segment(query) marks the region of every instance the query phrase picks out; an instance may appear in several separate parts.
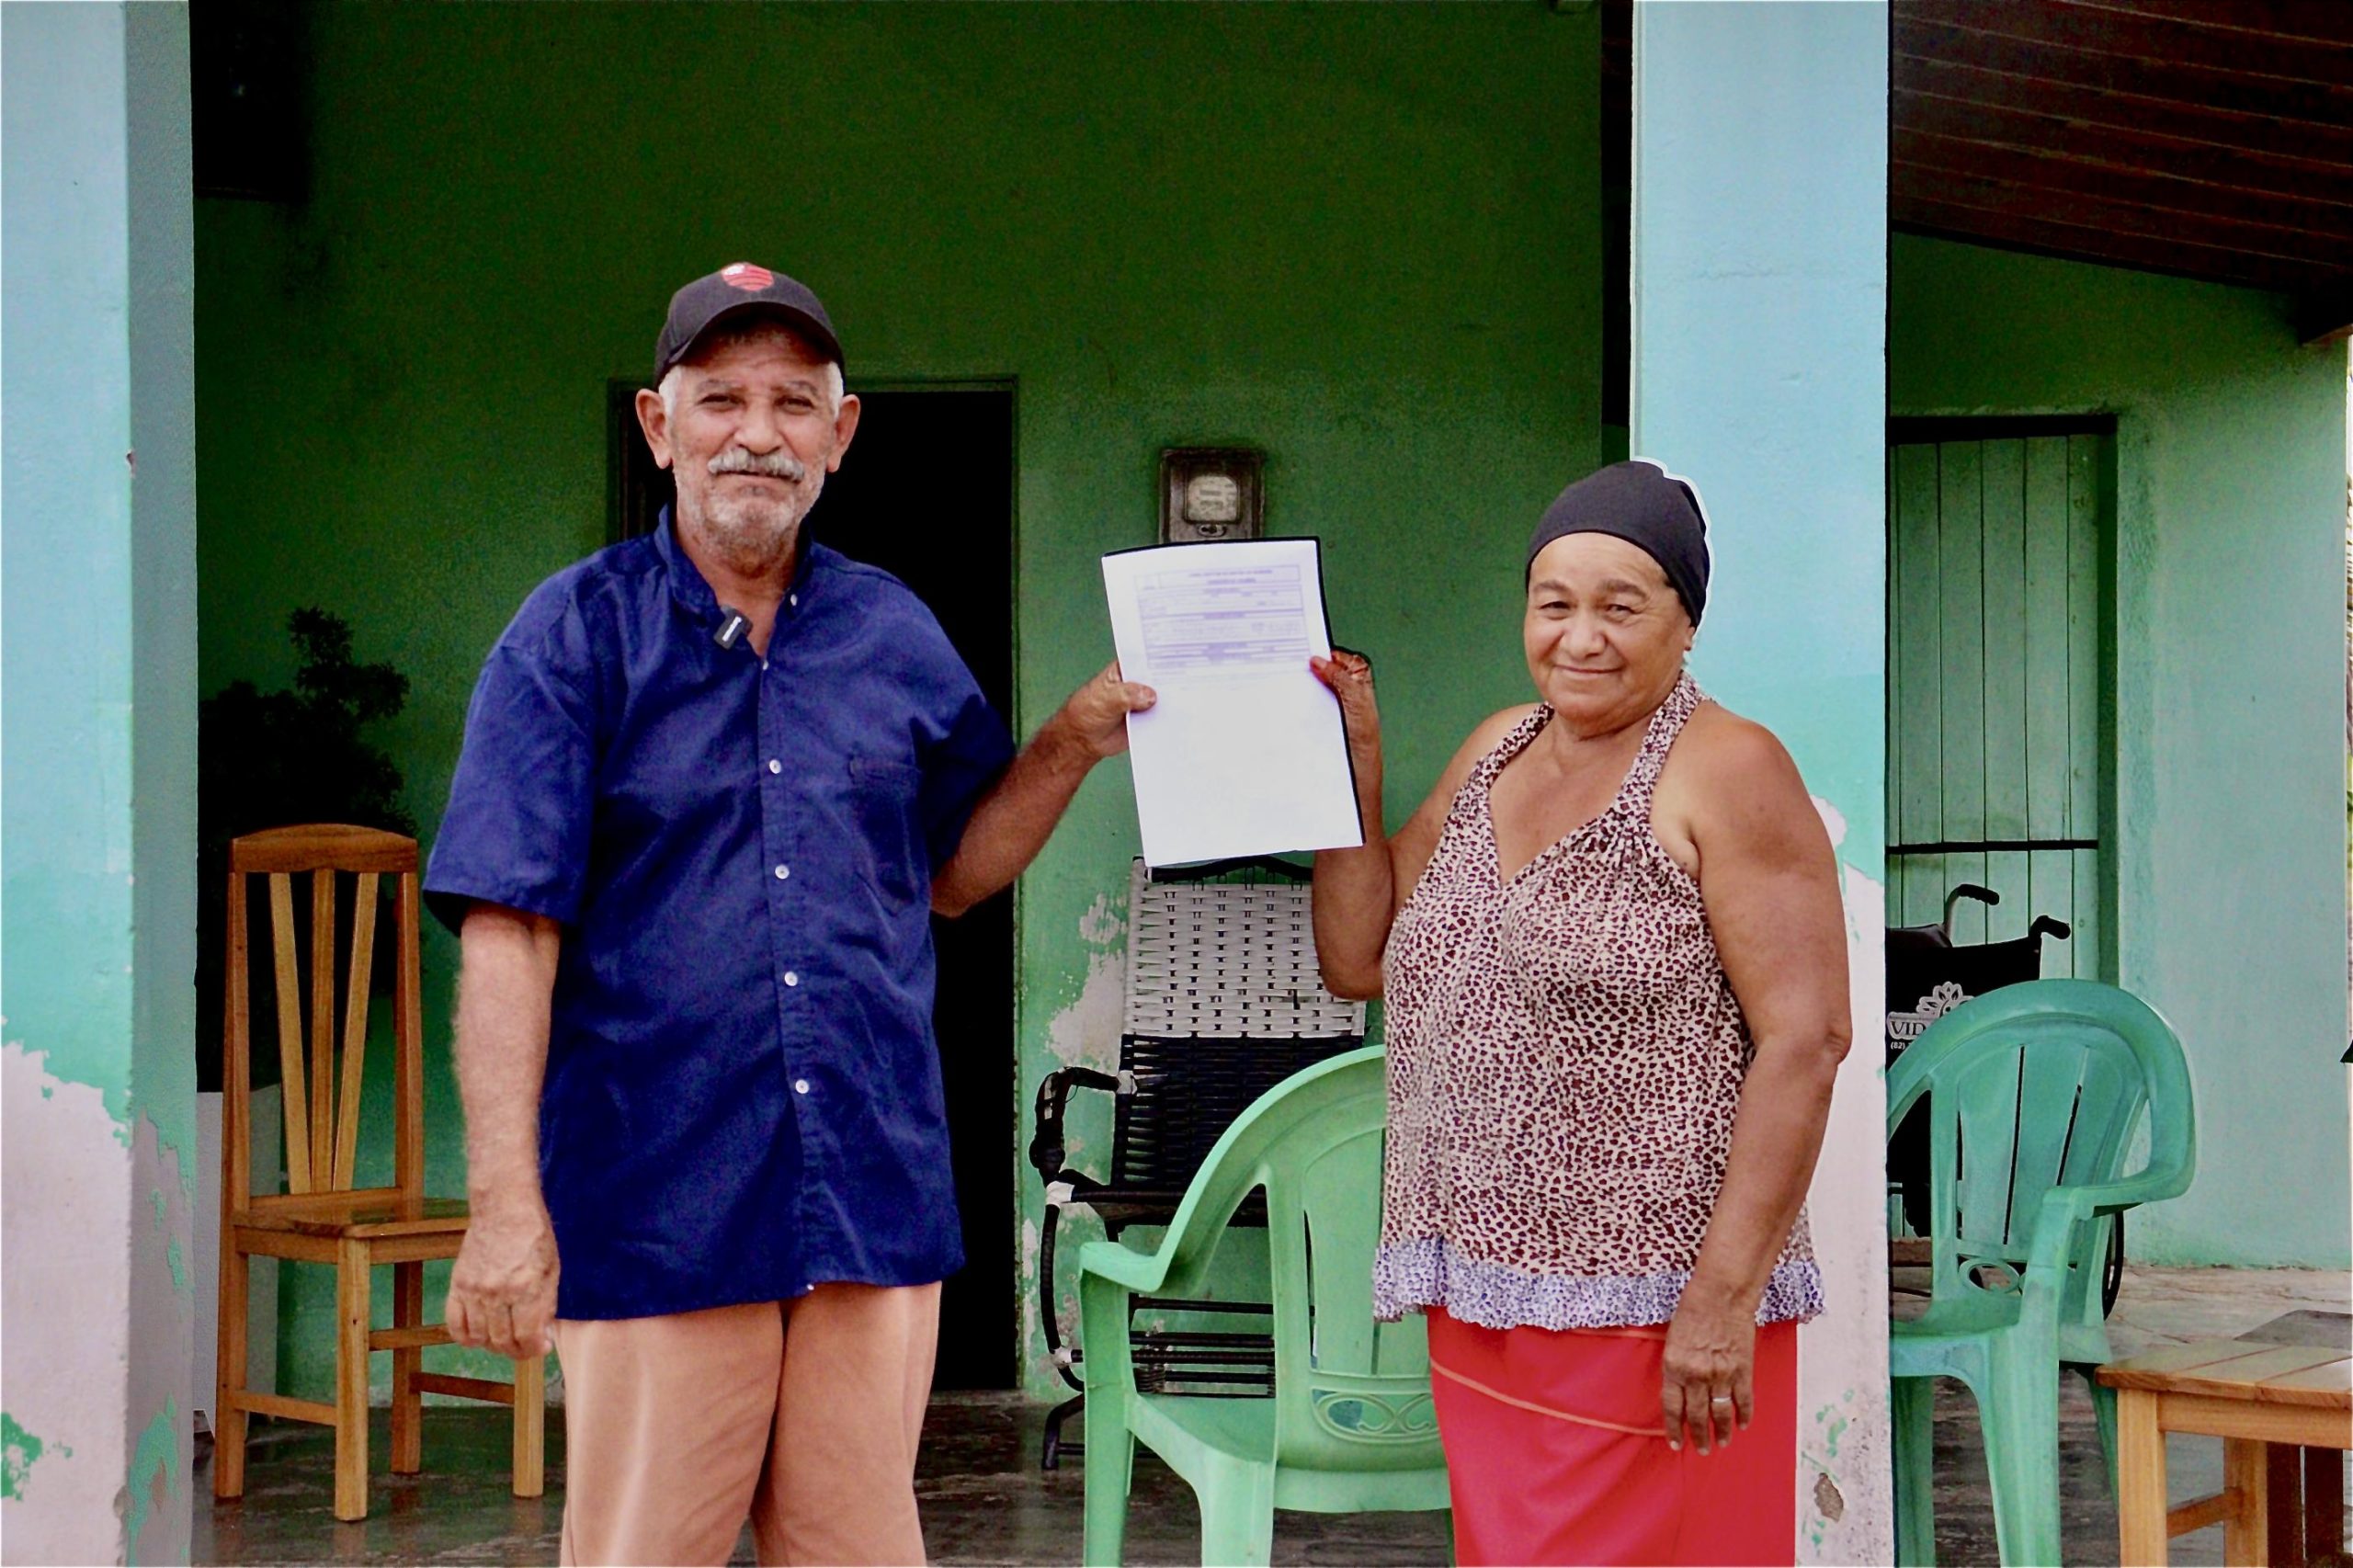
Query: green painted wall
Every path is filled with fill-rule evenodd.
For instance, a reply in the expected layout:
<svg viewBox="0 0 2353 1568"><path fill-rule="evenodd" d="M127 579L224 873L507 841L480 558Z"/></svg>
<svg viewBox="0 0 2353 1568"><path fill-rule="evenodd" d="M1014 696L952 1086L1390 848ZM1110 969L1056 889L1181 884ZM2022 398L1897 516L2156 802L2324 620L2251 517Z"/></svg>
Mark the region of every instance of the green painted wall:
<svg viewBox="0 0 2353 1568"><path fill-rule="evenodd" d="M1890 410L1897 415L2112 412L2117 415L2117 957L2120 983L2151 999L2183 1034L2199 1096L2201 1161L2191 1192L2131 1220L2130 1255L2148 1262L2347 1267L2347 1125L2342 1051L2347 1024L2342 590L2347 408L2344 350L2298 347L2280 299L2255 292L1898 236L1891 256Z"/></svg>
<svg viewBox="0 0 2353 1568"><path fill-rule="evenodd" d="M1159 449L1223 439L1265 447L1270 528L1325 538L1335 634L1381 656L1395 812L1408 809L1476 718L1523 695L1513 563L1529 521L1563 482L1599 460L1599 271L1596 17L1515 3L1381 6L325 6L316 19L313 199L304 208L199 203L202 687L286 678L285 612L312 602L351 618L361 657L395 661L415 682L409 710L386 729L421 822L438 821L479 659L529 587L604 539L606 378L642 373L669 290L715 265L747 255L796 273L823 292L849 346L853 381L1009 376L1018 380L1018 728L1026 733L1108 654L1097 556L1153 539ZM1124 764L1105 767L1020 890L1019 1081L1006 1083L1006 1199L1038 1212L1013 1121L1058 1055L1098 1058L1115 1046L1126 865L1136 841ZM431 1185L461 1190L460 1142L444 1028L456 948L437 931L426 947ZM290 1392L323 1385L326 1297L314 1280L290 1296Z"/></svg>

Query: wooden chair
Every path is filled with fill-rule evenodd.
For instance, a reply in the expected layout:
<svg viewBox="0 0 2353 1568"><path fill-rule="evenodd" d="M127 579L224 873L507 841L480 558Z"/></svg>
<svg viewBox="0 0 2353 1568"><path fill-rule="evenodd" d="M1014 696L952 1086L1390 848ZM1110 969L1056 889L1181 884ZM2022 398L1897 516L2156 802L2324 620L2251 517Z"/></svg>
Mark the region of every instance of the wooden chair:
<svg viewBox="0 0 2353 1568"><path fill-rule="evenodd" d="M368 1514L369 1360L375 1350L392 1353L392 1471L420 1471L422 1394L433 1392L513 1405L513 1494L534 1498L544 1491L544 1359L517 1360L513 1383L423 1371L421 1348L450 1342L446 1327L424 1323L424 1262L456 1256L468 1221L463 1201L424 1197L423 1074L419 995L419 851L411 837L342 824L267 830L233 840L230 857L224 1034L223 1190L214 1494L220 1499L244 1494L248 1415L262 1414L332 1426L336 1433L335 1517L353 1521ZM325 1403L246 1390L249 1256L334 1265L337 1276L338 1335L335 1401ZM265 878L286 1132L286 1192L252 1197L249 882ZM393 994L394 1185L354 1187L373 954L382 878L392 877L398 980ZM355 879L338 1063L336 994L337 878ZM294 882L307 873L311 905L307 1065ZM371 1269L381 1264L393 1268L392 1328L371 1327Z"/></svg>

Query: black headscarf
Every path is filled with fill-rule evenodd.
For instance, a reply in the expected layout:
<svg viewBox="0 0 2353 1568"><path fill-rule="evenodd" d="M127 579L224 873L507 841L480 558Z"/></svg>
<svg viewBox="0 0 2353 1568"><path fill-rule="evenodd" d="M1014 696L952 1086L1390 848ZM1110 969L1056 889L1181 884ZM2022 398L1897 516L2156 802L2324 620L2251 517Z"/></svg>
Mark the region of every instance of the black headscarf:
<svg viewBox="0 0 2353 1568"><path fill-rule="evenodd" d="M1698 496L1690 484L1647 460L1633 460L1607 466L1569 485L1548 507L1529 540L1527 565L1552 541L1573 533L1596 532L1617 537L1642 549L1657 562L1696 627L1704 609L1711 562L1705 519Z"/></svg>

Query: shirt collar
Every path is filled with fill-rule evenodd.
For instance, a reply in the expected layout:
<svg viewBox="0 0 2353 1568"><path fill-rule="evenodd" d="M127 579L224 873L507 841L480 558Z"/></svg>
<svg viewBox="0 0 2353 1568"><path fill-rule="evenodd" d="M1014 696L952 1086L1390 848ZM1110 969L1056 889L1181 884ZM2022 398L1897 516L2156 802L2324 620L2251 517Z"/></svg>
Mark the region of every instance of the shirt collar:
<svg viewBox="0 0 2353 1568"><path fill-rule="evenodd" d="M673 599L681 609L698 620L715 623L722 611L714 591L689 556L677 542L672 506L666 504L661 508L654 536L656 551L665 566ZM794 576L779 611L780 621L799 608L800 597L809 592L813 570L824 548L808 535L805 521Z"/></svg>

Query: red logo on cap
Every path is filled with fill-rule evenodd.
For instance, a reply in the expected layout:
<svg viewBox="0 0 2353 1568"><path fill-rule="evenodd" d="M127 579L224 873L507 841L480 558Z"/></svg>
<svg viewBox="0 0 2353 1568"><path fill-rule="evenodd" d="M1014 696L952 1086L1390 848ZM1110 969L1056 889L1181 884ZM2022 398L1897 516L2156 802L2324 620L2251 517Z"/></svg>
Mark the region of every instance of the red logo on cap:
<svg viewBox="0 0 2353 1568"><path fill-rule="evenodd" d="M769 270L750 262L738 262L724 267L719 275L722 280L730 286L747 292L756 292L769 288L774 283L774 276Z"/></svg>

